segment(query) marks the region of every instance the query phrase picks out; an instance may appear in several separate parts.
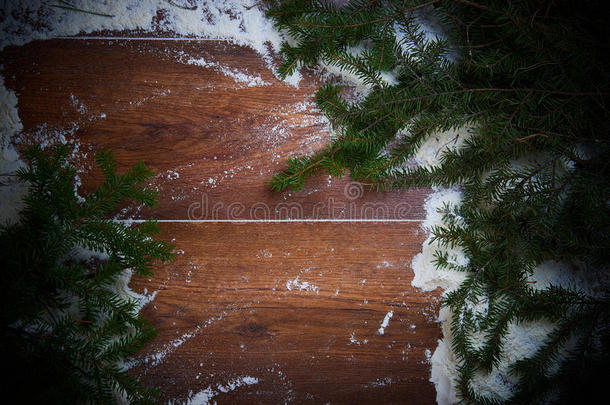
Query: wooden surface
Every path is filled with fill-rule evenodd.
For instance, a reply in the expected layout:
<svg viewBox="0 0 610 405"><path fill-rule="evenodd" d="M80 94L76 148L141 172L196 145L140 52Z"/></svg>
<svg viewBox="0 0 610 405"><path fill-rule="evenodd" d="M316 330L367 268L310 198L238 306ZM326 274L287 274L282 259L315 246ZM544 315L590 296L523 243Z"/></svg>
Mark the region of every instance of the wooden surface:
<svg viewBox="0 0 610 405"><path fill-rule="evenodd" d="M271 176L282 168L286 158L305 155L324 146L330 138L325 123L313 101L313 95L319 83L313 76L302 81L298 89L277 80L258 55L247 48L235 47L223 42L199 41L150 41L50 40L6 49L2 55L6 85L18 93L20 114L27 140L41 140L57 132L65 132L67 140L78 138L80 151L92 153L106 147L114 151L121 168L128 168L141 159L159 174L151 185L161 191L155 217L161 219L188 219L190 206L190 219L281 218L362 218L419 219L423 217L422 204L425 193L415 190L390 193L380 193L363 189L346 196L349 179L337 180L321 175L309 182L308 187L297 193L273 194L267 186ZM258 77L269 85L248 87L223 73L223 69ZM202 60L220 65L207 68L177 61ZM124 216L139 217L141 213L128 209ZM99 177L95 174L87 178L92 185ZM289 215L288 203L299 206ZM79 165L88 168L89 161L85 159ZM208 212L202 212L200 207L207 204Z"/></svg>
<svg viewBox="0 0 610 405"><path fill-rule="evenodd" d="M174 238L180 253L176 262L159 269L153 279L131 282L137 291L158 292L153 302L143 312L160 331L160 337L136 359L139 365L132 370L145 381L165 387L165 398L185 399L186 387L196 392L245 376L259 378L259 385L214 397L220 403L261 403L276 404L291 400L297 403L391 403L422 404L434 403L434 387L428 382L429 366L424 350L434 348L439 335L437 324L432 321L439 307L435 296L411 288L410 259L420 250L424 235L417 234L418 224L301 224L283 223L261 224L182 224L166 225L164 237ZM394 312L382 336L377 332L389 310Z"/></svg>
<svg viewBox="0 0 610 405"><path fill-rule="evenodd" d="M24 131L18 143L49 142L63 137L70 146L84 184L78 192L90 191L100 179L100 173L91 169L93 152L106 148L113 149L122 170L141 160L158 173L150 185L159 191L159 206L153 215L162 220L163 237L177 244L177 260L157 268L153 278L132 280L131 286L152 299L143 312L161 332L133 361L132 372L148 384L161 387L163 401L174 400L179 403L209 387L213 402L245 404L257 403L434 404L434 386L430 383L426 349L433 351L441 332L434 318L438 310L438 294L418 291L409 286L413 276L410 264L425 237L419 227L426 190L374 193L348 180L317 176L299 193L271 194L267 181L282 168L286 158L306 154L323 146L331 136L311 97L320 82L312 73L296 88L278 81L264 62L252 50L214 41L139 41L111 39L103 40L53 40L6 48L0 55L6 87L17 92ZM219 223L212 220L225 219L406 219L414 222L274 223ZM139 218L151 215L126 205L117 218ZM394 312L383 335L376 333L389 310ZM259 379L256 385L237 385L245 375ZM235 81L236 74L248 75L250 79ZM209 220L184 223L173 220Z"/></svg>

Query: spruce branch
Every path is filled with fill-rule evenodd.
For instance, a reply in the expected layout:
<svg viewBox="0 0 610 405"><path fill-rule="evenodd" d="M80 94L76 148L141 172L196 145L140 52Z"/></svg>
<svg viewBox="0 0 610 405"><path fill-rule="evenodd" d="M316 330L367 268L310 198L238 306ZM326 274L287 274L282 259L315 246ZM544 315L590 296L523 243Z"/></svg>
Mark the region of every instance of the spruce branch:
<svg viewBox="0 0 610 405"><path fill-rule="evenodd" d="M439 185L461 187L464 201L455 214L460 220L445 215L446 225L432 229L433 239L442 246L462 248L469 263L468 267L450 262L448 254L435 255L436 267L467 273L466 281L443 302L452 309L453 350L459 361L458 391L465 403L489 404L528 403L559 389L563 398L573 398L575 386L565 383L570 379L607 366L608 329L597 315L606 301L607 291L588 298L574 291L553 287L533 292L529 278L536 267L551 260L602 273L607 267L610 238L609 181L610 143L608 102L610 83L605 67L609 64L608 25L600 19L597 4L586 2L575 6L567 2L438 0L378 1L355 0L340 8L326 3L297 1L273 2L268 14L279 27L292 35L296 43L283 53L290 68L325 61L357 75L372 89L358 102L342 98L340 86L325 85L316 93L316 102L338 133L327 148L311 156L291 160L286 171L273 177L273 189L301 188L313 173L323 169L336 176L349 171L352 178L386 189ZM546 319L556 322L558 327L535 355L518 362L511 370L523 377L509 400L479 394L471 384L475 373L488 372L504 360L502 348L510 324ZM470 129L458 145L448 142L439 149L438 164L430 167L403 167L437 131L460 130ZM422 29L422 15L435 19L449 33L446 39L427 40ZM562 360L558 354L573 334L580 336L577 355ZM487 315L476 314L471 305L486 302ZM485 336L482 348L475 349L473 335ZM594 335L603 335L605 344L590 345ZM380 81L383 73L394 75L392 84ZM528 385L528 375L536 384Z"/></svg>
<svg viewBox="0 0 610 405"><path fill-rule="evenodd" d="M30 190L24 200L25 206L17 223L0 226L0 256L7 267L0 277L7 290L0 301L2 324L0 338L7 378L13 392L27 402L46 403L115 403L115 392L123 393L132 403L153 403L155 391L144 388L132 376L117 366L118 362L133 354L155 335L154 330L137 314L138 304L112 291L111 286L122 272L130 268L140 274L149 274L152 262L171 260L173 247L165 242L151 239L159 230L152 221L131 229L108 218L122 199L131 198L143 204L152 205L155 197L139 185L153 175L141 163L123 174L116 174L116 163L110 152L102 152L95 157L107 180L80 202L74 192L75 169L67 162L67 148L60 144L45 151L36 146L23 151L30 165L18 171L19 178L29 183ZM107 259L76 260L74 255L83 248L88 248Z"/></svg>

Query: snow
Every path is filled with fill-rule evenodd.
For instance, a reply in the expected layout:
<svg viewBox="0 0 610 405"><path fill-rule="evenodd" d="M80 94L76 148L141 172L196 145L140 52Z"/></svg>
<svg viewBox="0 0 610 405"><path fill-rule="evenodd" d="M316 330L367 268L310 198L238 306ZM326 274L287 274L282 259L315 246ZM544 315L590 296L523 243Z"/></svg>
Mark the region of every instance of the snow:
<svg viewBox="0 0 610 405"><path fill-rule="evenodd" d="M494 368L490 374L480 372L476 372L472 380L472 384L480 394L493 397L498 397L504 400L509 399L512 394L514 388L518 382L518 377L510 373L509 369L510 365L523 358L528 358L534 355L536 351L540 348L553 330L556 325L550 322L545 321L521 323L520 324L510 323L505 340L505 345L503 351L503 358L499 366Z"/></svg>
<svg viewBox="0 0 610 405"><path fill-rule="evenodd" d="M459 149L471 135L470 130L466 128L460 128L438 133L427 138L420 147L414 156L415 160L420 166L431 167L439 166L441 163L442 152Z"/></svg>
<svg viewBox="0 0 610 405"><path fill-rule="evenodd" d="M223 385L218 383L215 390L210 384L207 388L196 393L190 392L187 401L181 403L184 405L206 405L217 402L209 402L220 393L226 393L244 386L249 386L258 384L259 382L258 378L247 376L243 376L230 380ZM178 405L179 403L171 400L168 405Z"/></svg>
<svg viewBox="0 0 610 405"><path fill-rule="evenodd" d="M451 318L451 311L446 308L441 308L439 315L439 320L442 325L442 329L444 338L438 341L438 345L431 357L431 375L430 380L435 384L436 392L436 400L438 405L447 405L457 403L457 398L454 379L457 375L457 361L451 348L450 344L451 338L450 322Z"/></svg>
<svg viewBox="0 0 610 405"><path fill-rule="evenodd" d="M189 396L188 400L183 404L188 405L206 405L210 403L209 401L215 396L215 390L214 392L210 386L204 390L200 391L193 396ZM170 404L174 404L171 401Z"/></svg>
<svg viewBox="0 0 610 405"><path fill-rule="evenodd" d="M587 269L550 260L542 263L535 268L532 275L528 279L531 287L537 290L543 290L553 286L567 288L575 288L590 296L598 296L602 293L604 285L608 285L607 277L603 272L587 271Z"/></svg>
<svg viewBox="0 0 610 405"><path fill-rule="evenodd" d="M117 278L111 289L123 299L130 301L135 301L137 304L136 312L138 312L145 306L156 298L158 291L154 291L152 294L148 295L146 293L142 294L137 293L129 288L129 283L133 274L132 269L125 269ZM98 252L88 252L89 256L94 257L100 254ZM83 259L87 257L84 255Z"/></svg>
<svg viewBox="0 0 610 405"><path fill-rule="evenodd" d="M269 86L271 83L264 81L259 75L253 76L236 69L223 65L217 62L206 61L204 58L196 58L190 57L185 60L185 63L213 69L233 79L237 83L243 83L248 87L252 87Z"/></svg>
<svg viewBox="0 0 610 405"><path fill-rule="evenodd" d="M481 372L475 373L471 383L473 389L480 394L499 399L506 399L510 397L519 378L510 373L509 367L519 359L530 357L538 350L555 326L551 322L539 321L518 324L513 322L509 324L507 335L504 339L503 359L489 374ZM438 269L432 264L436 253L443 252L447 253L450 261L459 266L466 266L469 261L459 246L452 248L442 247L429 236L424 243L421 252L414 257L412 264L414 275L412 285L425 291L431 291L439 287L443 289L445 294L458 288L468 274L464 272ZM425 356L431 364L431 380L435 385L437 393L436 397L438 405L452 405L458 402L455 384L458 373L458 362L452 350L451 310L443 306L440 311L437 319L441 324L443 336L433 354ZM532 288L545 289L552 285L576 288L589 295L598 294L604 281L597 278L601 275L579 269L568 268L567 264L548 261L537 266L530 278ZM416 154L416 159L420 165L430 167L439 165L444 150L459 148L470 135L468 127L455 130L439 133L427 140ZM426 217L420 227L429 234L434 226L443 226L442 214L437 211L447 204L456 209L462 202L462 192L457 188L433 188L434 192L425 201ZM471 309L481 315L487 310L484 299ZM475 347L483 343L484 336L472 336Z"/></svg>
<svg viewBox="0 0 610 405"><path fill-rule="evenodd" d="M457 287L466 277L466 273L441 269L437 269L433 263L435 253L442 251L449 253L449 260L456 264L464 266L468 264L468 261L462 250L458 247L451 249L445 247L441 247L437 241L432 241L431 235L423 242L422 251L415 256L412 262L412 267L414 270L414 277L412 281L412 285L425 291L431 291L439 287L445 290ZM434 188L435 192L428 196L424 204L426 212L426 217L421 226L426 232L430 232L432 228L443 224L442 214L437 211L442 208L445 203L457 206L461 203L462 195L458 189L452 188Z"/></svg>
<svg viewBox="0 0 610 405"><path fill-rule="evenodd" d="M394 315L393 311L389 311L385 316L377 332L380 335L384 335L385 331L385 329L389 324L390 320L393 316Z"/></svg>
<svg viewBox="0 0 610 405"><path fill-rule="evenodd" d="M296 289L300 291L309 291L314 292L319 295L319 287L316 286L306 281L299 281L299 276L298 276L294 279L286 282L286 286L287 290L291 291L294 289Z"/></svg>
<svg viewBox="0 0 610 405"><path fill-rule="evenodd" d="M217 321L221 320L226 316L226 312L224 311L217 315L209 318L205 321L197 325L177 338L173 339L154 352L143 358L139 359L130 359L125 363L125 367L128 369L144 364L148 367L155 367L163 363L167 356L171 355L174 351L188 341L200 335L204 330ZM136 294L128 288L128 287L125 283L125 294L129 295ZM140 310L146 301L140 299ZM153 293L153 299L156 294Z"/></svg>
<svg viewBox="0 0 610 405"><path fill-rule="evenodd" d="M4 84L4 79L0 74L0 224L13 223L17 220L18 214L23 206L22 200L27 192L27 186L16 179L14 175L16 170L25 165L20 159L12 143L17 134L22 130L23 126L19 117L17 106L17 98L14 92L7 89Z"/></svg>
<svg viewBox="0 0 610 405"><path fill-rule="evenodd" d="M291 75L287 76L283 79L284 82L297 88L299 87L299 84L302 79L302 76L300 72L301 71L295 70Z"/></svg>
<svg viewBox="0 0 610 405"><path fill-rule="evenodd" d="M386 386L391 384L393 380L392 379L391 377L388 377L384 378L378 378L378 379L367 384L365 385L368 387L381 387Z"/></svg>
<svg viewBox="0 0 610 405"><path fill-rule="evenodd" d="M377 265L376 268L378 269L391 267L392 265L391 263L387 261L383 261L383 262Z"/></svg>
<svg viewBox="0 0 610 405"><path fill-rule="evenodd" d="M164 0L126 0L118 1L102 0L72 0L72 4L79 8L111 15L107 17L51 7L46 3L35 0L5 0L3 4L3 19L0 23L0 50L9 45L22 45L33 40L76 35L97 32L102 30L119 31L137 30L147 32L163 31L175 36L228 40L236 44L252 48L270 61L270 50L279 51L283 37L274 27L272 22L266 18L263 11L257 7L246 9L253 3L249 1L229 0L216 0L206 1L204 8L199 2L196 10L189 10L174 6ZM156 23L158 13L163 15L160 22Z"/></svg>
<svg viewBox="0 0 610 405"><path fill-rule="evenodd" d="M245 385L253 385L258 383L259 381L258 379L250 376L245 376L237 379L228 381L225 385L218 385L218 390L224 393L235 390L235 389Z"/></svg>
<svg viewBox="0 0 610 405"><path fill-rule="evenodd" d="M360 341L355 338L355 334L356 333L352 332L349 339L350 340L350 344L355 344L359 346L363 344L367 344L368 343L368 339L366 339L366 338L361 341Z"/></svg>
<svg viewBox="0 0 610 405"><path fill-rule="evenodd" d="M166 176L168 180L175 180L179 178L181 178L180 177L179 173L173 170L167 170L167 174Z"/></svg>

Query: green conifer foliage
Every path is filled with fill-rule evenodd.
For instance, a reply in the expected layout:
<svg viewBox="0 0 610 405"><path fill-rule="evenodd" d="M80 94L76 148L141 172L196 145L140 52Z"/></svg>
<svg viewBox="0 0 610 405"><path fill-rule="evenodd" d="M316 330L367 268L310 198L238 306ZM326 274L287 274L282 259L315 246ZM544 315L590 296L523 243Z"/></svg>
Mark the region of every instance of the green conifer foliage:
<svg viewBox="0 0 610 405"><path fill-rule="evenodd" d="M110 152L97 154L97 161L105 176L105 181L82 201L74 193L75 169L66 162L67 150L64 146L54 146L51 151L44 151L39 147L31 147L23 154L30 167L18 171L19 178L30 183L19 223L1 226L0 231L1 276L3 291L0 300L2 354L4 398L20 398L15 403L61 404L84 403L117 403L116 392L124 394L131 403L152 403L155 391L142 386L120 366L120 362L133 354L155 335L155 331L138 313L137 302L122 297L110 288L124 269L132 269L135 274L150 275L153 261L166 261L172 258L172 245L150 238L160 231L153 220L131 228L106 218L125 197L145 206L153 206L157 195L139 185L153 176L141 162L124 174L117 174L115 160ZM74 260L74 251L83 248L107 254L108 260Z"/></svg>
<svg viewBox="0 0 610 405"><path fill-rule="evenodd" d="M430 186L461 187L464 197L460 207L445 207L445 226L433 230L434 238L444 245L462 247L470 263L460 267L443 254L436 256L436 267L468 272L467 278L458 289L448 294L443 304L452 308L453 349L460 364L458 390L463 402L480 404L531 403L544 399L577 404L608 375L610 338L607 291L591 296L571 288L534 289L528 279L537 265L550 259L597 273L607 271L610 233L610 152L608 100L609 91L610 28L599 1L537 1L421 0L403 1L353 0L338 8L332 1L292 1L270 2L269 16L294 39L283 45L280 73L287 76L300 66L324 62L356 74L373 89L360 101L354 102L343 97L341 85L327 84L319 89L315 100L332 124L337 135L329 146L316 154L288 161L288 168L271 180L273 190L300 189L311 175L322 169L339 176L349 171L353 178L384 189ZM520 378L510 399L476 393L471 384L474 372L488 372L500 363L510 322L552 321L557 327L537 353L512 365L512 372ZM414 167L406 164L426 139L438 132L467 127L471 130L462 147L442 152L440 167ZM424 18L434 20L448 35L428 41L421 24ZM474 345L474 335L485 337L482 345ZM394 73L396 81L383 80L386 72ZM478 303L485 306L483 313L474 310Z"/></svg>

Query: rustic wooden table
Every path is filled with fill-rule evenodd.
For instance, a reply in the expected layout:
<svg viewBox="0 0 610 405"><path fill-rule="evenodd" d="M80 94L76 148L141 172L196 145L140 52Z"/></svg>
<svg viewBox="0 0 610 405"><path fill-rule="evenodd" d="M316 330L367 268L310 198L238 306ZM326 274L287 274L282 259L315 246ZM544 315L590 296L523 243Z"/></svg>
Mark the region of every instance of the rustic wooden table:
<svg viewBox="0 0 610 405"><path fill-rule="evenodd" d="M7 47L0 55L6 87L17 92L19 113L25 127L20 143L52 141L62 134L75 152L72 160L82 171L82 193L92 189L102 177L91 165L94 152L106 148L113 150L122 170L141 160L158 173L150 185L159 191L159 205L153 213L125 206L117 217L141 219L153 215L162 221L163 237L176 243L178 254L175 262L157 267L153 278L132 280L131 287L152 297L143 311L160 333L133 361L132 371L146 383L161 387L163 400L181 402L205 389L217 403L317 403L432 404L436 393L429 379L429 354L436 346L441 331L434 319L440 305L438 292L425 293L411 287L411 261L426 237L420 229L427 189L378 194L346 179L316 176L302 192L272 193L267 185L271 176L282 168L287 157L304 155L324 146L330 136L323 118L316 109L312 97L321 79L308 73L297 88L278 81L257 53L222 41L159 39L131 39L113 36L105 38L40 40L21 47ZM381 335L379 328L390 311L393 315Z"/></svg>

